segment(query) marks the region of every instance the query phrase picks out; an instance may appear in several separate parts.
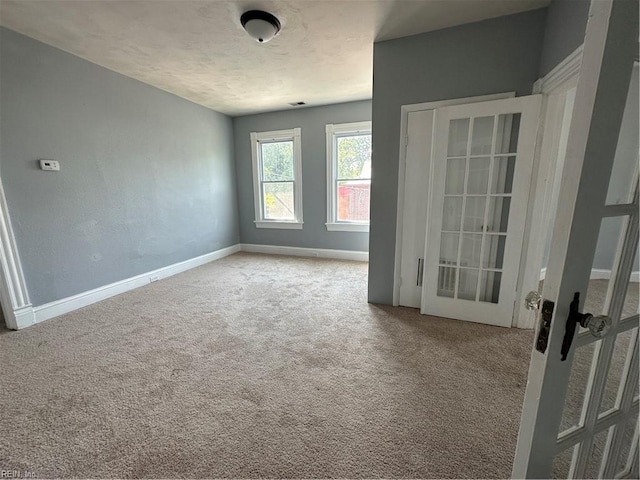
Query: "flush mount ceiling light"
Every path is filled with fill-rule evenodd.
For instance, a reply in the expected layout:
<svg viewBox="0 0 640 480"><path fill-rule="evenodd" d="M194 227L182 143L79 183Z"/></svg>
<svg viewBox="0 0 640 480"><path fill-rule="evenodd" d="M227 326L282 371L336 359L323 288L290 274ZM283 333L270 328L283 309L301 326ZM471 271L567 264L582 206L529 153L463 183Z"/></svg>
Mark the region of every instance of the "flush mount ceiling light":
<svg viewBox="0 0 640 480"><path fill-rule="evenodd" d="M241 19L241 23L243 27L250 36L260 43L265 43L271 40L281 29L281 25L278 19L270 13L258 10L251 10L242 14Z"/></svg>

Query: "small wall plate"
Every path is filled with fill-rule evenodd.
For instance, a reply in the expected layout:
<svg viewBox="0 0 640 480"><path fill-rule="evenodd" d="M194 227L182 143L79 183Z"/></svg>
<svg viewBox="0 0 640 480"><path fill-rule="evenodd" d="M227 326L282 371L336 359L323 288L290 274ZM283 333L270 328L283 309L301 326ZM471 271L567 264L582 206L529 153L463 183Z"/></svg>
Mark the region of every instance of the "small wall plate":
<svg viewBox="0 0 640 480"><path fill-rule="evenodd" d="M58 171L60 170L60 166L59 162L55 160L45 159L40 159L39 161L40 167L42 170L49 171Z"/></svg>

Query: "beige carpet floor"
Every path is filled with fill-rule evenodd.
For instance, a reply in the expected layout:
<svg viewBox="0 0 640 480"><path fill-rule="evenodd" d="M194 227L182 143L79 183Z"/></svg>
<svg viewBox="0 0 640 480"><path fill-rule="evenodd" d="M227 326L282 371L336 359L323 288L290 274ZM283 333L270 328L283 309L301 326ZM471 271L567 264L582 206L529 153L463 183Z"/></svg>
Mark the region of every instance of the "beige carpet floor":
<svg viewBox="0 0 640 480"><path fill-rule="evenodd" d="M0 469L28 472L39 477L159 477L168 478L237 477L444 478L508 477L511 473L533 332L421 316L413 309L379 306L366 303L366 263L257 255L241 253L17 332L1 331L2 389Z"/></svg>

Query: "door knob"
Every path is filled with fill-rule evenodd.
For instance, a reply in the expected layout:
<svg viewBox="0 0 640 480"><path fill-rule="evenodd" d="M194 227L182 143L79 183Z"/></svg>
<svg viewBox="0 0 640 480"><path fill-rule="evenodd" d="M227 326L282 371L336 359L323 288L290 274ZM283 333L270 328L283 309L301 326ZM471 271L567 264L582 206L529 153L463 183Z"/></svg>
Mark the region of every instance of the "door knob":
<svg viewBox="0 0 640 480"><path fill-rule="evenodd" d="M541 294L537 291L530 291L525 298L524 302L526 310L539 310L542 298Z"/></svg>
<svg viewBox="0 0 640 480"><path fill-rule="evenodd" d="M612 322L609 316L604 315L594 316L590 314L585 314L585 317L580 323L583 328L588 328L591 333L594 337L601 338L607 335L607 334L611 328Z"/></svg>
<svg viewBox="0 0 640 480"><path fill-rule="evenodd" d="M579 313L579 301L580 293L576 292L573 300L570 305L570 310L565 329L565 333L561 349L562 361L566 360L567 355L574 337L576 327L578 323L584 328L588 328L592 335L598 338L602 338L608 333L611 328L612 322L610 317L604 315L594 316L589 313Z"/></svg>

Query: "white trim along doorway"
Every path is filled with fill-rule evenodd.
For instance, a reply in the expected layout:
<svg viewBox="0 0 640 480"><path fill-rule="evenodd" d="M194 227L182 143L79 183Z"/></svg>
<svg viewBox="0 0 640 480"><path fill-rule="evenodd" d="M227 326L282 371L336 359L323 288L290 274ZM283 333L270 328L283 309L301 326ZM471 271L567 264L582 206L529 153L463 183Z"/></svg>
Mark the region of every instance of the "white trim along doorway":
<svg viewBox="0 0 640 480"><path fill-rule="evenodd" d="M19 256L8 211L1 178L0 181L0 299L7 329L18 329L33 324L35 320L33 309L30 302Z"/></svg>

